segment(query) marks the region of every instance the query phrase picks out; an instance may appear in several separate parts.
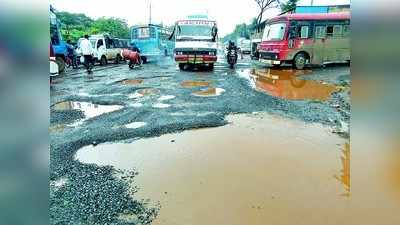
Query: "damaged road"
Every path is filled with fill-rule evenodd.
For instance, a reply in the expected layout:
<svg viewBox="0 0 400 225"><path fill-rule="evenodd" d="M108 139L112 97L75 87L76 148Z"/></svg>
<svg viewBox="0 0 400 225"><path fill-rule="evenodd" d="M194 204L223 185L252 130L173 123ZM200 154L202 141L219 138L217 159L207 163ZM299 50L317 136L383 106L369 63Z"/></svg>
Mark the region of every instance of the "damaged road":
<svg viewBox="0 0 400 225"><path fill-rule="evenodd" d="M50 135L51 139L50 166L50 224L146 224L156 219L163 207L162 202L156 205L157 199L144 200L145 194L136 199L136 194L141 187L136 187L135 176L147 173L134 166L127 168L119 168L111 164L98 165L93 162L80 162L75 158L78 150L85 147L119 142L134 143L140 139L158 137L162 135L203 128L219 127L229 124L227 116L235 114L266 114L297 121L307 124L318 124L327 128L343 137L348 138L350 114L350 70L348 66L338 65L325 68L313 68L305 72L296 71L289 68L279 69L256 68L250 61L245 61L235 70L231 70L223 63L218 63L213 71L179 71L172 59L168 58L156 64L144 64L142 68L131 70L125 64L96 71L90 77L83 70L57 78L51 86L51 108Z"/></svg>

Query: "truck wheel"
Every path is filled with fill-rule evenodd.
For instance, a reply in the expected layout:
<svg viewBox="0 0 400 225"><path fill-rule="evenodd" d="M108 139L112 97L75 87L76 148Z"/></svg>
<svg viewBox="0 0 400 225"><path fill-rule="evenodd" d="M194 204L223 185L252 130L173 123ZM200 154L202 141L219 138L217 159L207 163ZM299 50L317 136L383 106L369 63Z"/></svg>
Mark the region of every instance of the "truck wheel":
<svg viewBox="0 0 400 225"><path fill-rule="evenodd" d="M63 58L58 56L57 58L56 56L56 62L58 65L59 73L60 73L64 72L66 64L65 66L65 62Z"/></svg>
<svg viewBox="0 0 400 225"><path fill-rule="evenodd" d="M306 57L304 53L298 53L295 57L293 61L293 65L296 69L301 70L305 67L306 63Z"/></svg>
<svg viewBox="0 0 400 225"><path fill-rule="evenodd" d="M213 71L214 67L214 63L210 63L208 69L211 71Z"/></svg>
<svg viewBox="0 0 400 225"><path fill-rule="evenodd" d="M102 56L100 62L101 65L103 66L107 64L107 58L104 56Z"/></svg>
<svg viewBox="0 0 400 225"><path fill-rule="evenodd" d="M181 63L179 65L179 69L182 70L184 70L185 66L185 64Z"/></svg>
<svg viewBox="0 0 400 225"><path fill-rule="evenodd" d="M121 61L122 57L118 54L116 57L115 62L115 64L119 64Z"/></svg>

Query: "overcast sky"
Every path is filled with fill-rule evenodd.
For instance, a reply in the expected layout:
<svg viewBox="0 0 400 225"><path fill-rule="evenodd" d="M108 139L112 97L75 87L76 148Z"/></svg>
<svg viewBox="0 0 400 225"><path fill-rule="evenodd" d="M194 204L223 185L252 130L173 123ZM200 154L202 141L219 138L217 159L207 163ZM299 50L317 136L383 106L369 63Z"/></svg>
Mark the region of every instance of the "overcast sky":
<svg viewBox="0 0 400 225"><path fill-rule="evenodd" d="M102 16L109 17L117 17L125 19L130 26L137 24L146 23L149 21L149 2L151 1L152 9L152 22L155 23L173 24L176 20L183 18L191 14L201 14L208 13L213 18L217 20L220 36L223 36L233 31L235 25L243 22L250 23L251 19L257 16L258 10L257 5L254 0L51 0L50 3L59 11L66 11L76 13L83 13L95 19ZM314 5L348 4L351 0L314 0ZM277 10L269 10L264 15L264 19L270 17L274 16L280 12ZM300 0L299 4L309 5L312 0Z"/></svg>

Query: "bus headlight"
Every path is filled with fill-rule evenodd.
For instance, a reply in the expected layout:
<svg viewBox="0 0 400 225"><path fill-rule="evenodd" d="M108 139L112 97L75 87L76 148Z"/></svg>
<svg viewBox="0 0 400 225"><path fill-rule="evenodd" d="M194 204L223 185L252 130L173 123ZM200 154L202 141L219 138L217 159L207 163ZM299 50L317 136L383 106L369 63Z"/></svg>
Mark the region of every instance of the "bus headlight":
<svg viewBox="0 0 400 225"><path fill-rule="evenodd" d="M209 55L214 56L215 54L215 52L213 51L211 51L210 50Z"/></svg>
<svg viewBox="0 0 400 225"><path fill-rule="evenodd" d="M182 51L178 51L177 50L176 55L183 55L183 52Z"/></svg>

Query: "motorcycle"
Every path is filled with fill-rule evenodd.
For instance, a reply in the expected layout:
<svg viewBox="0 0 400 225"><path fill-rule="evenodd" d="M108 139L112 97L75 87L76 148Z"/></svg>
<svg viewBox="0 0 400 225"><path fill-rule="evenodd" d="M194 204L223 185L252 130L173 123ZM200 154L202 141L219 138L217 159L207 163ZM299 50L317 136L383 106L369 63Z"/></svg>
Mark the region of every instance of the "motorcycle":
<svg viewBox="0 0 400 225"><path fill-rule="evenodd" d="M231 69L233 69L235 64L237 63L238 53L237 55L237 50L235 49L228 49L227 56L227 61L230 66Z"/></svg>

